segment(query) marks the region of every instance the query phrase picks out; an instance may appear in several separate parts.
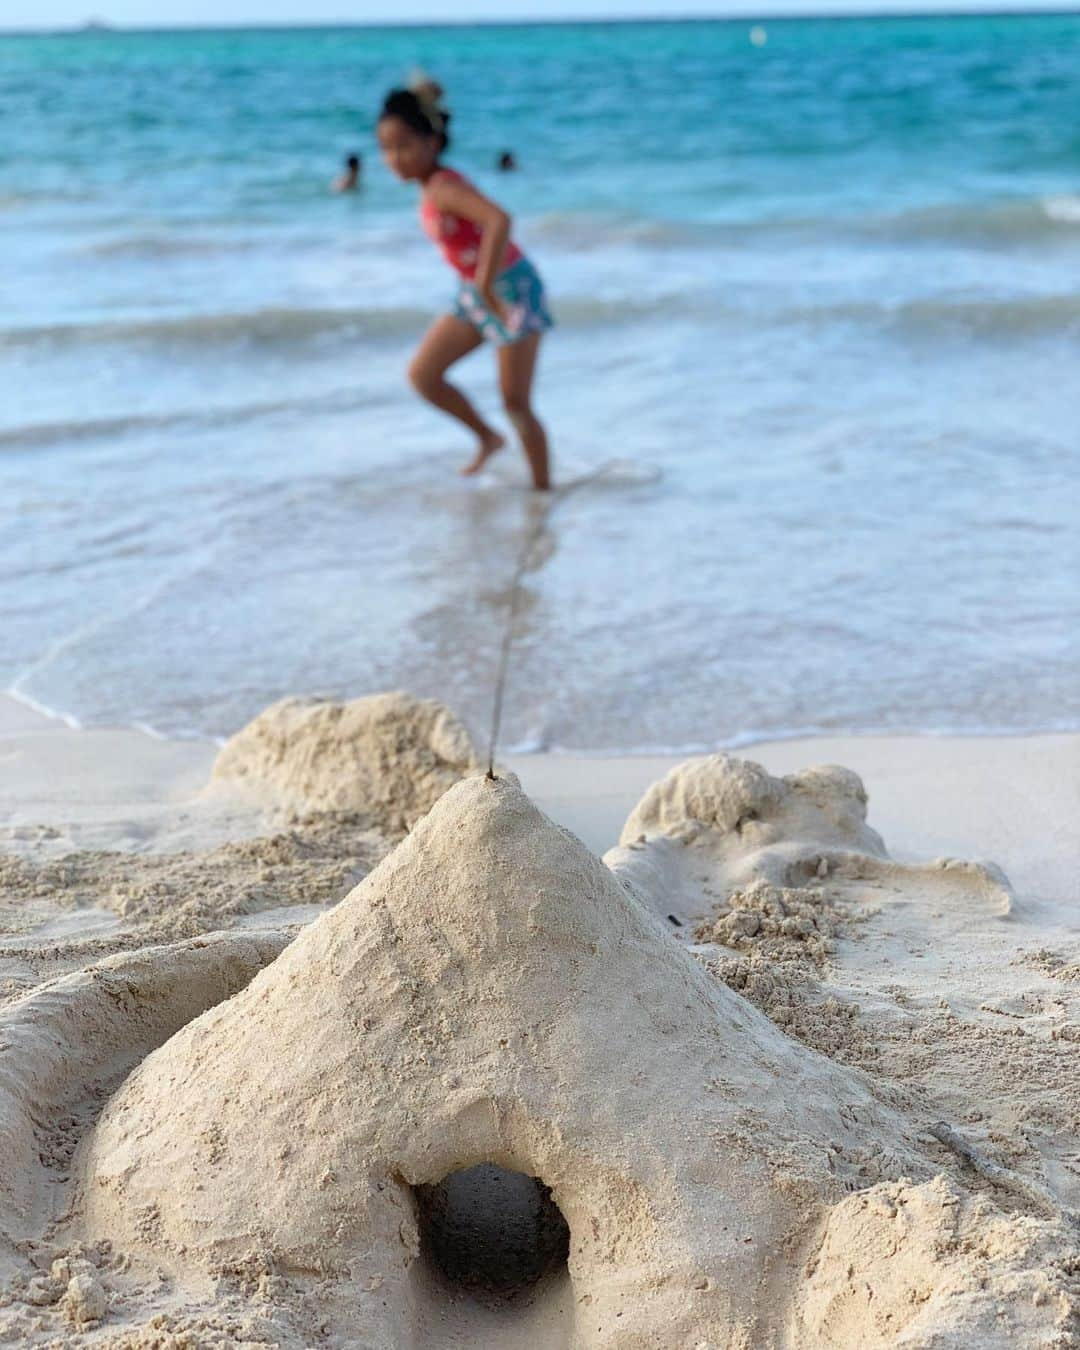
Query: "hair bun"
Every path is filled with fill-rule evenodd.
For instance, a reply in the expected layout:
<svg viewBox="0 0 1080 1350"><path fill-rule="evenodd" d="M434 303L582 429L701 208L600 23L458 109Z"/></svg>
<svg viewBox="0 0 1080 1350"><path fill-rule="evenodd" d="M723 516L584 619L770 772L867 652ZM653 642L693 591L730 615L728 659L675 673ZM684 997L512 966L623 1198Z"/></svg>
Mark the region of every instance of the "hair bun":
<svg viewBox="0 0 1080 1350"><path fill-rule="evenodd" d="M433 135L439 138L443 149L449 144L448 126L451 119L451 113L444 103L442 86L421 69L415 69L410 76L405 87L392 90L383 103L382 117L399 117L415 131L425 135Z"/></svg>
<svg viewBox="0 0 1080 1350"><path fill-rule="evenodd" d="M421 98L434 103L440 103L444 96L443 86L432 78L420 82L416 85L414 91Z"/></svg>
<svg viewBox="0 0 1080 1350"><path fill-rule="evenodd" d="M406 86L422 101L433 106L440 105L444 97L444 90L441 84L421 69L415 69L410 76Z"/></svg>

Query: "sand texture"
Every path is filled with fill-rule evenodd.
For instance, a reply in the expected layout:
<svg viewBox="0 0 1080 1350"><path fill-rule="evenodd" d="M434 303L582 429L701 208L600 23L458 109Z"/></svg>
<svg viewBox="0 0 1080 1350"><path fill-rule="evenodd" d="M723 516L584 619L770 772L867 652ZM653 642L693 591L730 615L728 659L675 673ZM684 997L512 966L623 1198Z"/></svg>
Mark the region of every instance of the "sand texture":
<svg viewBox="0 0 1080 1350"><path fill-rule="evenodd" d="M59 824L8 830L7 852L0 852L0 1004L34 987L43 978L79 968L96 957L245 924L304 923L343 897L462 774L476 771L475 752L461 724L440 704L394 692L351 701L286 699L272 706L230 740L215 759L208 784L175 818L135 825L129 818L109 830L98 820L89 838L115 847L79 848L80 836Z"/></svg>
<svg viewBox="0 0 1080 1350"><path fill-rule="evenodd" d="M213 765L215 781L251 783L306 811L362 812L373 816L389 831L407 831L455 781L478 768L475 750L464 726L441 704L396 691L342 703L330 700L289 698L272 705L228 742Z"/></svg>
<svg viewBox="0 0 1080 1350"><path fill-rule="evenodd" d="M233 740L219 758L207 800L235 813L235 781L262 812L228 843L207 820L204 849L60 852L46 829L35 844L25 822L0 868L7 1001L0 1017L0 1205L0 1343L26 1346L384 1348L788 1350L1080 1346L1079 941L1059 915L1017 893L992 862L896 861L867 819L867 793L858 775L830 766L774 776L752 761L716 754L676 766L644 793L603 862L539 809L511 775L487 779L446 711L393 694L357 705L279 703Z"/></svg>

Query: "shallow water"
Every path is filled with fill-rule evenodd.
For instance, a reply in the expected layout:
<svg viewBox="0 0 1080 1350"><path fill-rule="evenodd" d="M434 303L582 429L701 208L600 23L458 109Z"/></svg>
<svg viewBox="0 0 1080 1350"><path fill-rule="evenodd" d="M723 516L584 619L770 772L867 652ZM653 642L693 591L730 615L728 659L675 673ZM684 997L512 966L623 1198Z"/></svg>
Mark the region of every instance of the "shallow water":
<svg viewBox="0 0 1080 1350"><path fill-rule="evenodd" d="M1080 550L1076 542L1080 305L1080 17L773 23L761 48L742 24L0 38L0 101L19 134L0 155L0 233L6 261L0 335L0 684L80 723L143 724L170 735L224 735L286 691L356 694L396 686L439 696L484 729L506 587L529 505L512 455L483 483L456 478L468 441L407 394L401 373L414 342L453 286L416 227L413 197L375 162L371 118L381 92L418 60L436 70L454 96L457 164L503 198L549 283L560 327L545 348L540 403L565 477L617 456L661 472L614 475L577 492L553 516L523 612L505 722L508 745L597 749L696 748L801 730L1037 730L1080 723ZM369 158L369 185L354 199L326 193L340 154L356 147ZM462 373L486 409L496 408L490 359L480 353ZM499 178L487 170L503 144L517 151L523 171Z"/></svg>

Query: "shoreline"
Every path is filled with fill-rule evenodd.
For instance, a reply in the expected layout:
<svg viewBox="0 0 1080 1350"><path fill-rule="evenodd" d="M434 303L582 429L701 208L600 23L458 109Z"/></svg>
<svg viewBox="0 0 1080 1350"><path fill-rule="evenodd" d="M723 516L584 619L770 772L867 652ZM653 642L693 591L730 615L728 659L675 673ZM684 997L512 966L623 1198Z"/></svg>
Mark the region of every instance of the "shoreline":
<svg viewBox="0 0 1080 1350"><path fill-rule="evenodd" d="M725 741L709 745L688 744L680 747L650 746L622 748L579 748L564 746L517 744L501 750L503 758L517 760L564 757L588 762L596 760L662 760L677 763L692 757L721 753L743 757L758 746L800 742L877 740L882 741L924 740L997 740L1034 739L1051 736L1080 736L1080 726L1071 719L1062 724L1028 728L974 727L909 727L854 730L814 727L785 728L744 732ZM74 715L54 709L12 686L0 690L0 732L7 725L20 726L19 712L1 706L14 703L16 709L76 732L90 731L111 734L134 734L167 743L195 743L222 749L232 733L218 735L196 730L163 731L148 722L136 721L120 725L86 725Z"/></svg>
<svg viewBox="0 0 1080 1350"><path fill-rule="evenodd" d="M812 764L839 763L861 775L870 797L870 818L898 859L947 855L991 859L1003 868L1018 892L1034 901L1080 903L1080 882L1072 862L1080 853L1080 732L1051 732L1024 736L829 736L763 741L727 753L762 764L771 774L788 774ZM252 804L205 790L219 746L211 741L167 740L136 729L76 729L0 694L0 827L11 840L42 826L66 831L72 847L107 847L151 851L206 846L250 827ZM646 789L673 767L696 755L585 755L560 752L503 755L501 761L546 814L575 833L597 855L616 845L624 820Z"/></svg>

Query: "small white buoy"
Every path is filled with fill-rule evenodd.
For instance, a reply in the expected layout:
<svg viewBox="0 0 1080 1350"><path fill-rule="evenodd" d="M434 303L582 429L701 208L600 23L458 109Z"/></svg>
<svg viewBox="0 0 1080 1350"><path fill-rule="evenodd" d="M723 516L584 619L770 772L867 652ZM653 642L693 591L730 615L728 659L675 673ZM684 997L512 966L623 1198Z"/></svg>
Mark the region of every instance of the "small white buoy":
<svg viewBox="0 0 1080 1350"><path fill-rule="evenodd" d="M768 35L766 29L761 26L755 26L750 29L749 36L750 42L757 47L763 47L768 42Z"/></svg>

